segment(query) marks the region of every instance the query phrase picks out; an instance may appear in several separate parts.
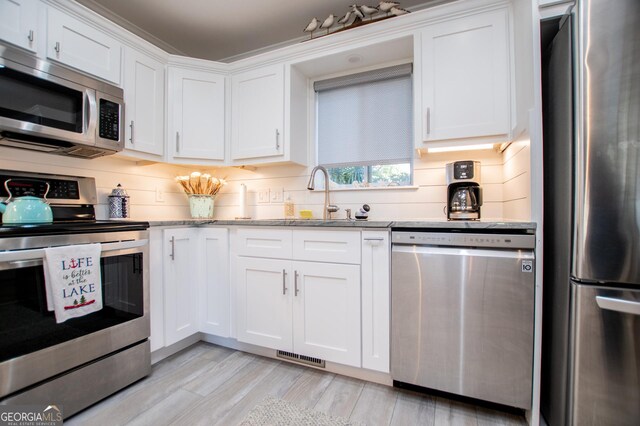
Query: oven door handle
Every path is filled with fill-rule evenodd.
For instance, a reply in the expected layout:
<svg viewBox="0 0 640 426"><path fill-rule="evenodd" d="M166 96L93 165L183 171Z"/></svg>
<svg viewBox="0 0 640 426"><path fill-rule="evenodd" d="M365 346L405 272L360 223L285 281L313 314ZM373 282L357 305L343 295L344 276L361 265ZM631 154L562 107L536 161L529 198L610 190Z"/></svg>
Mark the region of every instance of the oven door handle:
<svg viewBox="0 0 640 426"><path fill-rule="evenodd" d="M30 266L34 266L42 264L42 260L45 255L45 249L33 249L31 250L23 250L0 252L0 263L9 263L21 267L30 264ZM102 243L102 254L114 251L133 249L142 247L148 244L148 239L141 239L141 240L106 243Z"/></svg>

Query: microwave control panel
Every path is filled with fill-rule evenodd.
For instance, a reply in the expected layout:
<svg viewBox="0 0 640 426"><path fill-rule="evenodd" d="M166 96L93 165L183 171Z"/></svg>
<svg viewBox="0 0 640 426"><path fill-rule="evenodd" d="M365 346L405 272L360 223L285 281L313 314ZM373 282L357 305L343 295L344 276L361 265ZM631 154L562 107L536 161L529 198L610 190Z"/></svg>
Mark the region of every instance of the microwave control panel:
<svg viewBox="0 0 640 426"><path fill-rule="evenodd" d="M120 128L120 104L104 99L100 99L99 112L99 134L100 138L116 141L120 140L119 130Z"/></svg>

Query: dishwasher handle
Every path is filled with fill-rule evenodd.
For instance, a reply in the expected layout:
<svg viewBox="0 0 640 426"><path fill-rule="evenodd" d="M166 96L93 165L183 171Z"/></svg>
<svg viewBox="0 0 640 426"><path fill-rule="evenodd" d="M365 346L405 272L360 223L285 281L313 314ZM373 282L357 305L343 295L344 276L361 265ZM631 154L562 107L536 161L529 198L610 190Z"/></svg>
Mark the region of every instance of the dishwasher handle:
<svg viewBox="0 0 640 426"><path fill-rule="evenodd" d="M433 246L392 244L392 253L405 253L414 255L418 254L423 255L443 255L454 256L483 257L530 260L535 258L533 250L524 250L512 249L508 250L502 249L480 248L460 247L447 247Z"/></svg>

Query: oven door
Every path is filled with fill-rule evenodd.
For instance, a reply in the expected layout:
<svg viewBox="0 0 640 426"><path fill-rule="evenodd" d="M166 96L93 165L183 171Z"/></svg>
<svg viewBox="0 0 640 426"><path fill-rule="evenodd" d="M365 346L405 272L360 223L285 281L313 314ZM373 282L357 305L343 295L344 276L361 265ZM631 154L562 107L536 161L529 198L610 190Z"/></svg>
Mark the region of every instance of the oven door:
<svg viewBox="0 0 640 426"><path fill-rule="evenodd" d="M43 266L44 249L13 250L0 252L0 378L0 398L69 370L147 339L149 335L148 294L148 238L134 240L102 243L101 267L103 300L103 310L57 324L53 312L48 311L45 293ZM109 233L104 233L100 239L107 241Z"/></svg>

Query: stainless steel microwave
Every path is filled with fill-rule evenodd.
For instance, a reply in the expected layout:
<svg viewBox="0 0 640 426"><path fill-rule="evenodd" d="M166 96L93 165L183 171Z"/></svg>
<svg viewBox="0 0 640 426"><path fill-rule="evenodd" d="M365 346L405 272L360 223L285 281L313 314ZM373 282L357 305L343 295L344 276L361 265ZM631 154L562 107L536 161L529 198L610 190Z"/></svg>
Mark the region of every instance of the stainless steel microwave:
<svg viewBox="0 0 640 426"><path fill-rule="evenodd" d="M121 151L124 146L124 105L122 89L36 57L6 45L0 44L0 145L85 158L93 158Z"/></svg>

